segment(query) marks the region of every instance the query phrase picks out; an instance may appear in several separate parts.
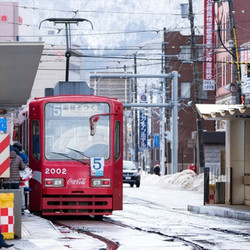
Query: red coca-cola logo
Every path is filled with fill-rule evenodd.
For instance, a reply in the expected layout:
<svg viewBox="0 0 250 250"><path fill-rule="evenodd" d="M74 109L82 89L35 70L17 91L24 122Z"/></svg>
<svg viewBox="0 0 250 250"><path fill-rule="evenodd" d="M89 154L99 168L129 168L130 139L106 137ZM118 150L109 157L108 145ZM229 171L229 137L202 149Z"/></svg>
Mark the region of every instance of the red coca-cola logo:
<svg viewBox="0 0 250 250"><path fill-rule="evenodd" d="M67 185L85 185L86 183L86 178L81 178L75 179L71 178L67 181Z"/></svg>

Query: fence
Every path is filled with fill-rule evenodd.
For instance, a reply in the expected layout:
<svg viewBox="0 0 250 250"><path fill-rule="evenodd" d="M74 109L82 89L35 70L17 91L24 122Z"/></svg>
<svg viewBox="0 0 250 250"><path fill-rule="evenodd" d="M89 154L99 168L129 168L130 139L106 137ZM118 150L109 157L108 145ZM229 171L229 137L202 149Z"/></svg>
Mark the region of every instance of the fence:
<svg viewBox="0 0 250 250"><path fill-rule="evenodd" d="M210 167L212 168L205 168L204 171L204 205L207 204L225 204L225 187L226 177L223 173L222 175L219 167L213 167L215 168Z"/></svg>

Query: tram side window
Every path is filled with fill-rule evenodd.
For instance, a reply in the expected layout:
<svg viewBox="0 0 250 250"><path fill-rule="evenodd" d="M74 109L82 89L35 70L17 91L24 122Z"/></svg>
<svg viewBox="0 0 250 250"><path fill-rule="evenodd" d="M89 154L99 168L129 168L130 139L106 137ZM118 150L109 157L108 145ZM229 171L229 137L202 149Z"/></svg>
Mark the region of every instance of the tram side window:
<svg viewBox="0 0 250 250"><path fill-rule="evenodd" d="M119 159L121 151L120 146L121 146L120 127L120 123L121 122L117 121L115 123L115 138L114 153L115 161Z"/></svg>
<svg viewBox="0 0 250 250"><path fill-rule="evenodd" d="M39 122L37 121L33 121L32 126L32 154L35 159L40 160L40 129Z"/></svg>

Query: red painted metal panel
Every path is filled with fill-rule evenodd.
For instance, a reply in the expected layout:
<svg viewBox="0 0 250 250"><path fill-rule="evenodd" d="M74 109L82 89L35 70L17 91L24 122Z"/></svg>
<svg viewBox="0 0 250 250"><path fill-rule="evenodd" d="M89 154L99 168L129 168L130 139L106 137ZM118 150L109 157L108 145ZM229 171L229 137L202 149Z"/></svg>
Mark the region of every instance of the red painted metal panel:
<svg viewBox="0 0 250 250"><path fill-rule="evenodd" d="M123 201L122 196L122 173L123 131L123 109L122 105L119 101L105 97L89 96L75 96L53 96L41 98L37 98L30 103L29 112L29 163L34 172L34 176L35 180L30 181L30 186L32 190L30 194L30 210L36 212L40 212L44 215L98 215L111 215L113 210L121 210ZM57 103L72 103L72 107L76 103L89 102L108 103L111 115L109 120L110 126L110 157L104 161L103 176L91 176L90 162L86 159L84 164L78 161L69 159L55 160L45 158L45 117L45 105L50 102ZM32 121L38 121L40 126L40 139L39 143L40 149L40 158L36 160L32 154ZM115 127L114 125L117 120L121 123L120 140L120 150L121 154L115 163L114 150L114 145L115 141L114 136ZM64 180L64 187L45 187L45 178L59 178ZM108 179L110 182L110 187L92 187L92 178Z"/></svg>

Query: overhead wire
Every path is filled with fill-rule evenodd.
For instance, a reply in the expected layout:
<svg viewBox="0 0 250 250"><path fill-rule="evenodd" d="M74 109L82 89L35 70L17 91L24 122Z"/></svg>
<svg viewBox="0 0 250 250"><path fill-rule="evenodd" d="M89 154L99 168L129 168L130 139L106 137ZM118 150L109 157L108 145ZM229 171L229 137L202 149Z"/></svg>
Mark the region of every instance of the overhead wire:
<svg viewBox="0 0 250 250"><path fill-rule="evenodd" d="M120 31L114 32L98 33L94 34L92 33L88 34L84 34L84 36L92 35L111 35L123 33L127 34L132 33L152 32L154 32L158 33L163 31L155 30L145 30L143 31ZM20 5L19 7L23 8L27 8L33 10L44 10L57 11L71 13L75 14L81 12L81 10L73 11L69 10L69 11L54 9L39 8L24 6ZM134 12L134 13L131 14L145 14L145 15L152 14L152 13L148 12ZM126 14L130 14L132 13L128 12L107 12L108 13ZM79 36L83 34L81 34L72 34L72 36ZM100 48L99 50L101 50L105 51L105 47L104 49ZM153 14L156 14L161 15L161 13L153 13ZM105 58L111 59L112 57L107 57ZM101 11L99 12L102 13L106 13L102 11ZM21 24L23 25L27 25L28 27L28 24ZM113 57L115 60L117 57ZM47 27L50 29L51 29L51 27ZM50 37L49 35L45 37ZM149 60L153 60L155 59L151 59ZM82 11L85 12L86 14L86 11ZM164 15L166 15L165 12ZM119 59L121 59L121 58L117 58ZM115 50L117 49L112 49ZM60 36L59 34L58 36ZM111 48L110 50L112 50ZM104 58L103 56L102 58ZM126 59L128 59L127 57ZM131 59L130 57L129 59ZM174 16L174 13L173 14Z"/></svg>

